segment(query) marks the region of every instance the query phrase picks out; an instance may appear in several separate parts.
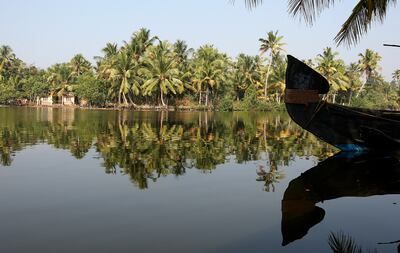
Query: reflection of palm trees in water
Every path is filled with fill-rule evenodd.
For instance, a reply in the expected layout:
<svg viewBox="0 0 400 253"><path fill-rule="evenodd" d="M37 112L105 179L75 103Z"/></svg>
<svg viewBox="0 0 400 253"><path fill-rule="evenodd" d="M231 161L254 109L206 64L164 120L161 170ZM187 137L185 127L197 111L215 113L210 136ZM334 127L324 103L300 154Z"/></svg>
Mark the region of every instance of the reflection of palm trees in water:
<svg viewBox="0 0 400 253"><path fill-rule="evenodd" d="M328 239L328 243L331 249L334 253L354 253L373 252L378 253L378 249L364 251L362 247L356 243L356 242L353 237L349 236L351 235L346 235L342 232L337 232L339 233L332 233L330 234ZM388 242L383 242L377 243L378 245L389 244L393 244L400 243L400 239L396 241ZM397 246L397 252L400 253L400 244L398 245Z"/></svg>
<svg viewBox="0 0 400 253"><path fill-rule="evenodd" d="M263 181L264 183L264 190L268 192L275 192L275 184L279 183L285 176L283 172L284 171L278 171L277 166L274 165L269 167L270 168L268 172L264 169L264 166L260 165L258 166L257 172L258 178L255 180L259 181Z"/></svg>
<svg viewBox="0 0 400 253"><path fill-rule="evenodd" d="M121 173L129 175L133 183L141 188L148 187L147 180L155 181L159 178L168 175L182 175L190 168L195 168L203 172L210 172L229 159L235 159L237 163L259 160L263 157L268 157L270 171L269 182L274 184L281 179L281 172L276 169L280 166L285 165L297 155L315 153L319 150L326 150L321 156L328 155L328 150L325 145L311 138L294 124L290 123L287 116L273 113L266 114L254 113L212 113L208 112L194 113L151 112L139 113L134 113L127 111L86 111L74 110L73 117L63 117L65 110L29 109L23 109L28 111L21 117L16 117L15 112L6 110L0 111L0 117L5 120L0 122L0 164L11 165L13 153L24 148L28 145L44 142L56 148L67 149L75 157L79 159L85 156L91 148L95 148L103 162L106 173L112 174ZM68 115L72 113L66 109ZM273 190L272 186L267 190Z"/></svg>
<svg viewBox="0 0 400 253"><path fill-rule="evenodd" d="M338 233L332 233L330 234L328 239L328 243L331 249L334 253L362 253L364 252L361 246L358 245L353 238L349 235L345 235L344 233L340 232ZM367 252L373 252L377 253L376 249L372 250L368 250Z"/></svg>

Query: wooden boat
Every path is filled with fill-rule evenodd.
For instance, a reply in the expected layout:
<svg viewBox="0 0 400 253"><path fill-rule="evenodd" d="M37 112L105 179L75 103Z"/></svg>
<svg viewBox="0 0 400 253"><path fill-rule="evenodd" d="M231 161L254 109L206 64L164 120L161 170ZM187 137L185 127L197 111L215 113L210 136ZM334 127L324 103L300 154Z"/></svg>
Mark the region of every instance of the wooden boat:
<svg viewBox="0 0 400 253"><path fill-rule="evenodd" d="M389 153L359 153L356 156L354 152L348 153L342 152L321 162L316 166L303 173L298 177L292 180L285 191L282 201L282 217L281 228L283 240L281 245L286 245L305 236L311 228L321 222L325 216L325 212L322 208L317 206L318 203L344 197L364 197L377 195L396 194L400 194L400 149Z"/></svg>
<svg viewBox="0 0 400 253"><path fill-rule="evenodd" d="M285 104L290 117L299 125L319 138L336 147L344 151L388 150L392 150L400 148L400 111L377 110L373 110L343 106L326 102L323 95L328 93L329 89L329 84L327 80L307 65L292 56L288 55L288 64L286 74Z"/></svg>

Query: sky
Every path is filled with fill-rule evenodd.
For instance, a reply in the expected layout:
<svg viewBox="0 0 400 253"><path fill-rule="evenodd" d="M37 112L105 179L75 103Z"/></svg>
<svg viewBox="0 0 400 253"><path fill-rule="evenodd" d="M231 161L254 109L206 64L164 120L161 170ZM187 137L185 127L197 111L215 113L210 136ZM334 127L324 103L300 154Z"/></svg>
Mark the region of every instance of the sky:
<svg viewBox="0 0 400 253"><path fill-rule="evenodd" d="M393 71L400 68L400 48L384 47L382 43L393 43L400 44L400 22L399 7L391 8L383 24L376 23L359 43L351 47L343 46L337 47L333 39L355 4L355 0L340 1L333 7L322 12L315 25L309 26L287 13L287 1L265 0L263 5L253 10L245 8L243 0L236 0L235 5L229 0L116 0L110 1L98 0L0 0L1 11L0 20L0 45L9 45L20 59L44 69L55 63L68 61L76 54L81 53L92 62L94 56L101 55L101 50L108 41L122 45L124 40L129 40L133 32L142 27L150 29L152 34L171 42L181 39L186 41L190 47L195 48L210 43L233 58L240 53L255 55L259 53L259 38L264 37L270 31L277 31L283 38L286 53L301 59L314 59L327 46L332 47L347 64L358 60L358 54L363 53L368 48L378 52L382 57L381 65L383 74L386 80L390 81Z"/></svg>

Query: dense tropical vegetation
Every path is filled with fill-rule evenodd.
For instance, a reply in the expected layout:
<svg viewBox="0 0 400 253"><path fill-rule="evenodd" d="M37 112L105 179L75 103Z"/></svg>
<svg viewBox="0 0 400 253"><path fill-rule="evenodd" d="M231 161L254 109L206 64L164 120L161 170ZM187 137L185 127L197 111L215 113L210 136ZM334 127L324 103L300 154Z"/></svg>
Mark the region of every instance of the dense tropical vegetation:
<svg viewBox="0 0 400 253"><path fill-rule="evenodd" d="M76 104L101 107L146 108L163 108L172 107L184 109L247 110L271 110L280 107L283 96L286 64L284 53L284 38L275 31L268 32L264 38L260 38L260 54L255 56L239 54L235 60L211 45L205 45L193 50L183 41L179 40L174 43L162 41L156 36L151 36L149 29L142 28L134 33L129 41L124 42L122 47L110 42L101 50L103 54L95 58L95 65L80 54L75 55L69 62L55 64L44 70L25 63L16 56L10 47L4 45L0 47L0 104L40 104L41 98L46 97L58 104L65 104L64 96L74 96ZM378 53L368 49L359 55L359 61L347 65L332 48L325 48L315 59L306 61L329 81L331 88L327 98L331 102L363 107L376 107L388 109L400 109L399 100L400 70L393 71L393 80L389 83L383 79L379 64L381 57Z"/></svg>

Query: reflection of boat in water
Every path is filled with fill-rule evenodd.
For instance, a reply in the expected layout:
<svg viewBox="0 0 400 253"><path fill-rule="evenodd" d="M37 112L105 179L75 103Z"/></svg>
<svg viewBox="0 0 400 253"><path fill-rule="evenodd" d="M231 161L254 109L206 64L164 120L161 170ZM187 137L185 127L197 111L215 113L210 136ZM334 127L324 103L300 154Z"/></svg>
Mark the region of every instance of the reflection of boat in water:
<svg viewBox="0 0 400 253"><path fill-rule="evenodd" d="M352 154L344 153L340 153L327 159L316 166L303 173L297 178L291 181L284 194L282 202L282 221L281 225L283 240L282 245L286 245L305 236L310 228L322 221L326 212L315 203L342 197L363 197L375 195L396 194L400 194L400 157L399 153L385 154L376 154L366 153L359 156L352 157L346 156Z"/></svg>
<svg viewBox="0 0 400 253"><path fill-rule="evenodd" d="M373 110L349 107L328 103L320 99L319 95L326 94L329 90L329 84L327 80L315 71L302 62L291 56L288 56L288 65L286 73L286 82L285 101L287 110L291 118L300 126L330 144L344 151L377 150L392 150L400 148L400 111Z"/></svg>

